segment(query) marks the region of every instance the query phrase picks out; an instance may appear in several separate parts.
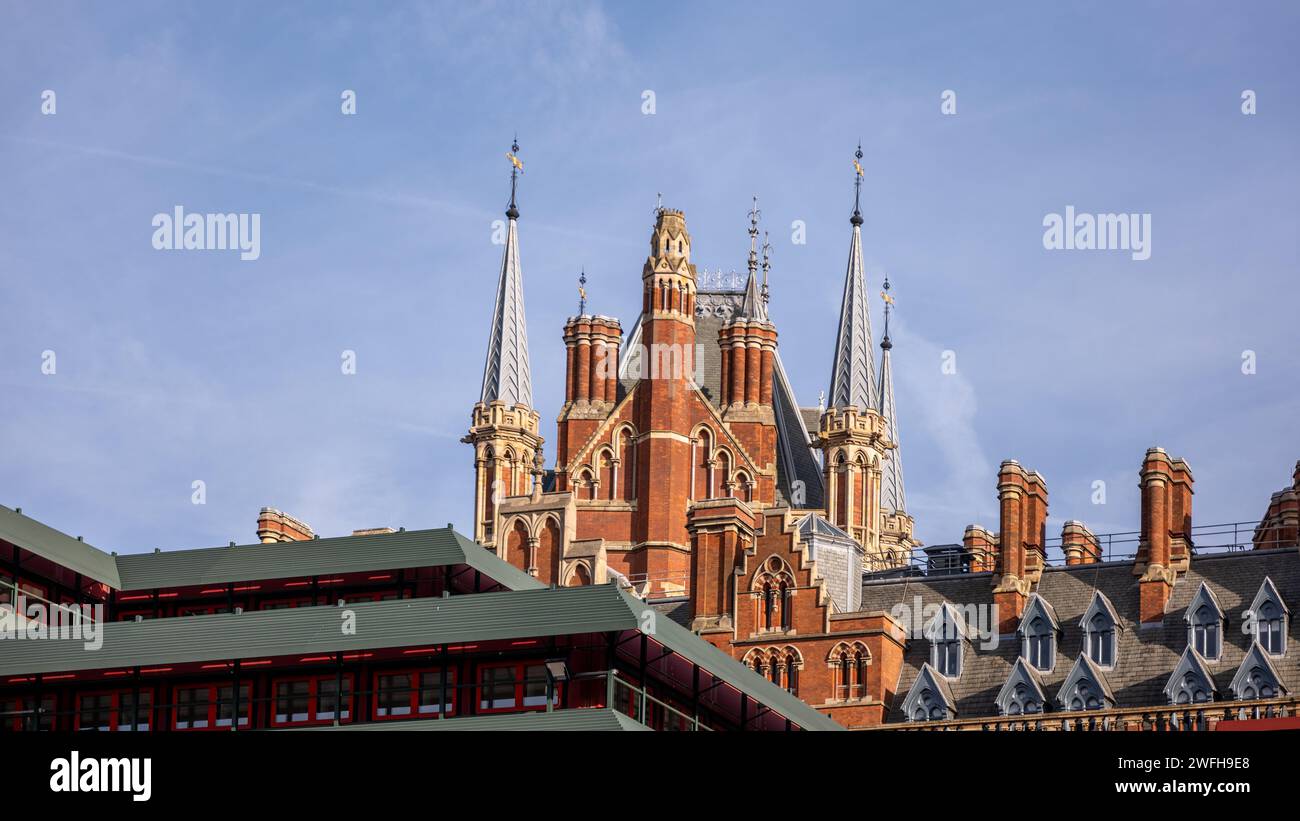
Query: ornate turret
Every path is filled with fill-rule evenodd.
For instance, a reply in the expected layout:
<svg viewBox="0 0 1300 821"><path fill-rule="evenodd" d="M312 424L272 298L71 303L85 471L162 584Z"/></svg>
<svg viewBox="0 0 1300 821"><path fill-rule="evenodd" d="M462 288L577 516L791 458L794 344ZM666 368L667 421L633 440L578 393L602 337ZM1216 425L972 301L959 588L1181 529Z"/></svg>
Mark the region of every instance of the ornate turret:
<svg viewBox="0 0 1300 821"><path fill-rule="evenodd" d="M517 226L519 215L516 199L518 178L524 166L518 157L519 147L516 140L507 156L511 163L511 199L506 211L507 221L505 243L491 323L480 399L473 409L470 433L461 440L474 445L476 474L474 532L476 541L491 545L496 537L499 502L506 497L529 494L533 480L530 471L543 440L539 433L539 419L533 404Z"/></svg>
<svg viewBox="0 0 1300 821"><path fill-rule="evenodd" d="M886 554L881 544L881 473L893 445L888 424L881 413L877 394L867 292L862 264L860 195L863 172L860 162L862 153L860 145L854 156L855 205L850 221L852 232L827 406L821 415L815 443L823 452L827 520L855 538L863 546L868 569L877 569L896 560L892 552Z"/></svg>
<svg viewBox="0 0 1300 821"><path fill-rule="evenodd" d="M856 406L860 409L877 408L877 402L873 361L874 357L867 291L862 261L861 234L860 191L863 173L860 163L862 153L860 145L855 154L855 206L850 220L852 227L850 251L845 277L828 401L830 407Z"/></svg>

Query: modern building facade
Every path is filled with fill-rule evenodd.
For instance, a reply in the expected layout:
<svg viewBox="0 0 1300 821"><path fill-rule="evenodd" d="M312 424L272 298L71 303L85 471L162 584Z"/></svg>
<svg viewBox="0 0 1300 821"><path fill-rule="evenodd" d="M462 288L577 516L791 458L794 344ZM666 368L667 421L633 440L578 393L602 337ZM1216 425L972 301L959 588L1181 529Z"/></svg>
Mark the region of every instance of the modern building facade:
<svg viewBox="0 0 1300 821"><path fill-rule="evenodd" d="M5 507L0 507L0 672L0 730L214 731L397 724L414 729L431 722L439 729L584 729L749 730L840 729L834 723L614 585L551 589L448 528L295 540L303 531L283 528L284 514L264 510L258 528L266 541L249 545L128 555L107 554ZM88 618L97 618L92 642L85 629Z"/></svg>

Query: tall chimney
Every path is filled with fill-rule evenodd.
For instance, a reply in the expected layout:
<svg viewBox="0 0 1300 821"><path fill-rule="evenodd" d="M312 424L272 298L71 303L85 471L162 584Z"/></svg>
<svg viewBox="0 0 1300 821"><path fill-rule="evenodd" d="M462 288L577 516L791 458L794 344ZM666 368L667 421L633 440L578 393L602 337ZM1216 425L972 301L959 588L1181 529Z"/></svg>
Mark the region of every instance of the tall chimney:
<svg viewBox="0 0 1300 821"><path fill-rule="evenodd" d="M981 525L973 524L966 527L963 537L963 544L967 553L971 558L971 573L993 572L997 559L998 545L996 536Z"/></svg>
<svg viewBox="0 0 1300 821"><path fill-rule="evenodd" d="M1014 460L1005 460L1000 467L997 486L1000 506L1000 531L995 576L994 602L996 607L1000 635L1009 635L1015 631L1031 589L1030 562L1027 558L1032 542L1041 542L1041 537L1031 535L1035 528L1041 529L1046 516L1046 488L1037 474L1028 473Z"/></svg>
<svg viewBox="0 0 1300 821"><path fill-rule="evenodd" d="M1176 577L1173 533L1178 532L1184 567L1190 551L1190 509L1191 473L1185 462L1171 459L1163 449L1154 446L1146 452L1140 474L1141 504L1141 534L1133 572L1140 577L1140 622L1154 623L1162 620ZM1175 516L1181 513L1185 522L1174 523Z"/></svg>

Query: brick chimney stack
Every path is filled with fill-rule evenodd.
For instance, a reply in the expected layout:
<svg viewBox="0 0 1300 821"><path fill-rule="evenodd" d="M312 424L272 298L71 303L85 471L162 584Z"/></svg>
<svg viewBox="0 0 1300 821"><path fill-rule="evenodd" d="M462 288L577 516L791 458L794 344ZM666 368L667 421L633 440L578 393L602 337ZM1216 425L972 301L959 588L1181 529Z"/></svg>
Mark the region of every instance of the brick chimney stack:
<svg viewBox="0 0 1300 821"><path fill-rule="evenodd" d="M1188 568L1191 549L1191 512L1192 476L1190 468L1184 460L1170 457L1162 448L1152 447L1146 452L1140 474L1141 506L1141 534L1133 572L1140 577L1140 622L1148 623L1161 621L1179 570Z"/></svg>
<svg viewBox="0 0 1300 821"><path fill-rule="evenodd" d="M257 534L261 542L268 543L299 541L314 539L316 535L309 525L297 519L274 508L265 507L260 510L257 522Z"/></svg>
<svg viewBox="0 0 1300 821"><path fill-rule="evenodd" d="M971 573L992 572L997 562L998 545L997 536L979 524L973 524L966 527L963 537L963 544L971 559Z"/></svg>
<svg viewBox="0 0 1300 821"><path fill-rule="evenodd" d="M1043 566L1043 547L1048 506L1047 486L1041 475L1033 471L1026 471L1014 460L1006 460L1001 464L998 477L998 492L1000 508L999 546L994 571L996 582L994 601L998 609L999 633L1005 635L1014 632L1034 582L1040 577Z"/></svg>
<svg viewBox="0 0 1300 821"><path fill-rule="evenodd" d="M1096 537L1084 523L1076 520L1065 521L1062 531L1062 547L1067 565L1091 564L1101 560L1101 551Z"/></svg>
<svg viewBox="0 0 1300 821"><path fill-rule="evenodd" d="M1257 526L1253 536L1253 549L1293 548L1300 544L1300 461L1297 461L1293 476L1293 485L1272 494L1266 514Z"/></svg>

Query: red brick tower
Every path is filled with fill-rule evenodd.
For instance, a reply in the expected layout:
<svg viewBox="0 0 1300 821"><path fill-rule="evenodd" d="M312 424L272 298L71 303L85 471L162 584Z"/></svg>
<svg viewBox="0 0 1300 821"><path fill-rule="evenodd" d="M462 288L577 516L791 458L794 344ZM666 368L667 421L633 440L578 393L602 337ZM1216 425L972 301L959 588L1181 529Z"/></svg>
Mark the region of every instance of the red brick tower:
<svg viewBox="0 0 1300 821"><path fill-rule="evenodd" d="M640 436L636 450L637 498L655 502L637 506L633 522L634 538L640 545L629 557L629 569L649 581L652 593L662 589L657 580L686 577L690 568L690 543L686 525L691 463L691 429L695 391L696 341L694 314L696 290L695 267L690 261L691 243L682 211L660 208L652 235L650 253L642 269L643 289L641 379L635 398L634 416Z"/></svg>

